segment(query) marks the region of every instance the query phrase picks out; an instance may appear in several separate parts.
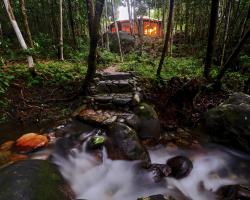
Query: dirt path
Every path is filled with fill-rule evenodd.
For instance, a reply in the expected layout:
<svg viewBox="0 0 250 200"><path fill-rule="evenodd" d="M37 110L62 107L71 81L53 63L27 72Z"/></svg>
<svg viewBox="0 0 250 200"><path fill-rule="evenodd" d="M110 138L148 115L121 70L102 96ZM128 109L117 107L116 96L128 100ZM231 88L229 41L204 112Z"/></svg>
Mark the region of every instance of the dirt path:
<svg viewBox="0 0 250 200"><path fill-rule="evenodd" d="M119 71L119 67L118 64L114 64L102 70L102 72L109 73L118 72Z"/></svg>

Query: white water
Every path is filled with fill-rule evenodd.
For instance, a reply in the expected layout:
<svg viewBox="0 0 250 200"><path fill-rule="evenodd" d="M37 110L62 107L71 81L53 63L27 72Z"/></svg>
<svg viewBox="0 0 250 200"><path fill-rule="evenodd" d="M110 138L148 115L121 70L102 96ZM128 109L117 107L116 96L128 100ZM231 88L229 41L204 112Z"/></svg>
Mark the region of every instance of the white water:
<svg viewBox="0 0 250 200"><path fill-rule="evenodd" d="M103 151L103 162L95 156L87 153L83 150L78 150L74 149L72 154L66 159L55 154L55 162L59 167L63 175L70 183L78 199L97 200L135 200L140 197L145 197L156 194L172 195L178 200L186 199L201 200L212 200L216 198L214 193L222 186L244 183L249 179L249 175L246 170L249 169L249 158L245 158L234 155L221 149L217 150L210 150L202 153L190 152L184 152L179 150L173 151L169 151L163 148L156 150L150 151L152 163L159 163L164 164L168 158L178 155L184 155L189 157L193 162L194 168L188 177L181 180L176 180L168 177L162 184L154 183L152 174L147 171L138 170L137 166L137 162L125 161L113 161L107 158L105 151ZM219 172L224 172L219 178L218 174ZM82 149L85 149L83 145Z"/></svg>

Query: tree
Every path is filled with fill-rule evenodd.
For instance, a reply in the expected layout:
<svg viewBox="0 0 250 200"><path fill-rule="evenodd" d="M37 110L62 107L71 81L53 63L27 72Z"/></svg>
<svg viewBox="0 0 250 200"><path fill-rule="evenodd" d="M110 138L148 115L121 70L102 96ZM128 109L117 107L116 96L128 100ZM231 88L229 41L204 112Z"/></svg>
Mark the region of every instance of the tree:
<svg viewBox="0 0 250 200"><path fill-rule="evenodd" d="M32 39L31 32L29 27L28 18L26 12L25 4L25 0L19 0L20 4L20 8L23 20L24 26L25 31L28 37L28 40L30 48L34 48L33 40Z"/></svg>
<svg viewBox="0 0 250 200"><path fill-rule="evenodd" d="M118 25L117 22L115 15L115 9L114 0L111 0L112 8L113 21L114 21L116 32L118 41L120 56L121 62L123 62L123 55L122 51L121 42L120 38Z"/></svg>
<svg viewBox="0 0 250 200"><path fill-rule="evenodd" d="M222 67L224 63L224 59L226 47L227 37L228 39L229 21L230 23L231 10L232 4L231 0L229 0L228 5L226 20L225 28L224 41L222 52L221 61L221 67Z"/></svg>
<svg viewBox="0 0 250 200"><path fill-rule="evenodd" d="M169 13L167 28L167 31L166 32L164 45L161 57L160 62L158 67L156 76L160 79L161 76L160 76L164 61L166 54L168 50L169 43L172 26L173 17L174 9L174 0L170 0Z"/></svg>
<svg viewBox="0 0 250 200"><path fill-rule="evenodd" d="M10 21L15 32L21 47L22 47L23 50L27 51L28 49L28 48L21 32L17 23L11 6L9 0L4 0L4 4ZM28 67L31 73L34 74L35 72L33 57L30 55L28 55L27 58L28 63Z"/></svg>
<svg viewBox="0 0 250 200"><path fill-rule="evenodd" d="M217 85L219 82L219 86L221 81L221 80L223 77L225 73L228 69L233 60L237 57L242 49L242 48L250 36L250 29L249 27L242 39L239 41L231 55L229 57L224 65L220 71L216 79Z"/></svg>
<svg viewBox="0 0 250 200"><path fill-rule="evenodd" d="M95 9L92 0L86 0L88 16L88 23L89 31L90 43L88 61L88 68L86 76L83 85L83 92L86 94L88 87L90 83L93 79L96 72L96 68L97 62L96 58L97 56L97 50L98 42L100 38L99 32L100 28L100 23L104 5L104 0L96 0Z"/></svg>
<svg viewBox="0 0 250 200"><path fill-rule="evenodd" d="M212 0L211 9L210 21L209 32L208 40L207 51L205 60L204 75L206 79L210 79L209 73L210 73L211 66L212 62L212 58L214 49L214 45L215 41L216 30L218 18L219 0Z"/></svg>
<svg viewBox="0 0 250 200"><path fill-rule="evenodd" d="M60 60L64 61L62 60L64 60L63 45L63 0L60 0L60 37L59 41L60 51Z"/></svg>

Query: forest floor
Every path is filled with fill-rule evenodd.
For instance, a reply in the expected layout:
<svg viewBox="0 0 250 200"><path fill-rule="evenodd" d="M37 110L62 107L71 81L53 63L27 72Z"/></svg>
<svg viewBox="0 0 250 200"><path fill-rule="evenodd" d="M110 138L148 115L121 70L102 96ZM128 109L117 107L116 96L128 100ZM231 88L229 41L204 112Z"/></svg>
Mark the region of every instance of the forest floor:
<svg viewBox="0 0 250 200"><path fill-rule="evenodd" d="M34 77L31 76L27 69L25 64L15 63L11 63L6 66L0 68L0 105L0 122L13 121L26 124L36 123L40 123L48 121L56 121L70 116L75 109L81 105L82 100L81 91L81 87L86 71L86 63L69 61L61 62L53 60L39 60L36 68L38 75ZM162 77L166 80L166 87L158 86L155 80L155 72L157 68L157 59L153 58L146 54L139 56L135 54L130 54L125 57L125 61L121 63L112 57L106 55L104 60L99 60L99 70L104 72L127 71L135 71L140 78L145 94L147 100L155 105L162 121L166 128L171 127L180 122L184 125L195 126L203 111L204 113L207 109L217 105L224 100L228 92L200 92L204 84L202 77L202 62L195 58L168 58L165 64L166 66L162 72ZM226 77L232 77L224 82L228 89L232 91L241 91L245 77L233 72ZM188 116L188 121L184 120L182 116Z"/></svg>

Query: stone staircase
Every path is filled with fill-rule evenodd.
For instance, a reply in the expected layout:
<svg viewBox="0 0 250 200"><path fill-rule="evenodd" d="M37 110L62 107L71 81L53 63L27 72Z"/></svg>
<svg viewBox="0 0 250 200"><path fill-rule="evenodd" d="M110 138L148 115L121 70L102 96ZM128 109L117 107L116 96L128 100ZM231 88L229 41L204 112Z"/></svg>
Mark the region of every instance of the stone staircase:
<svg viewBox="0 0 250 200"><path fill-rule="evenodd" d="M94 80L89 89L90 95L86 97L85 102L84 102L86 106L77 113L77 117L82 120L91 124L105 126L109 125L114 122L127 123L133 123L134 117L133 109L141 102L143 97L142 90L138 85L137 76L132 72L116 72L110 73L98 72Z"/></svg>
<svg viewBox="0 0 250 200"><path fill-rule="evenodd" d="M91 95L87 97L87 102L91 104L94 108L115 109L128 111L134 106L140 103L142 98L141 89L138 85L137 79L134 73L130 72L131 73L119 72L113 73L97 73L93 83L89 89Z"/></svg>

